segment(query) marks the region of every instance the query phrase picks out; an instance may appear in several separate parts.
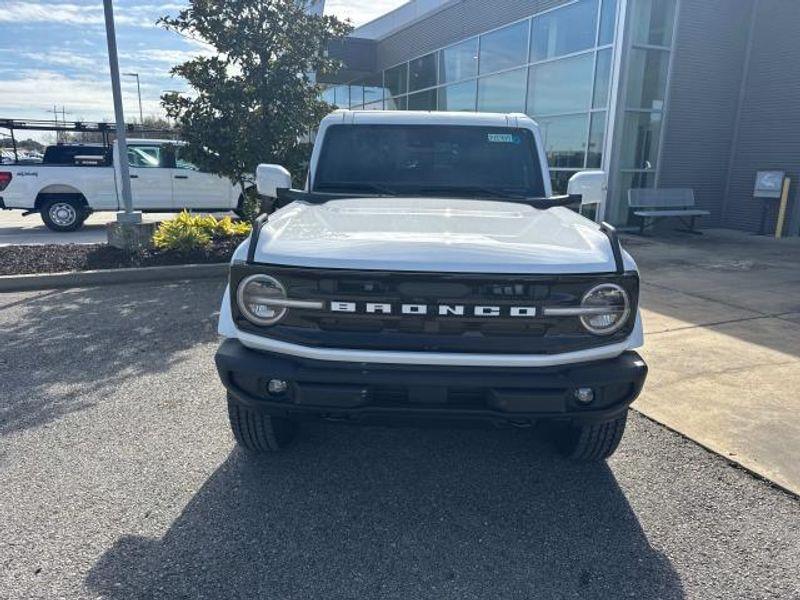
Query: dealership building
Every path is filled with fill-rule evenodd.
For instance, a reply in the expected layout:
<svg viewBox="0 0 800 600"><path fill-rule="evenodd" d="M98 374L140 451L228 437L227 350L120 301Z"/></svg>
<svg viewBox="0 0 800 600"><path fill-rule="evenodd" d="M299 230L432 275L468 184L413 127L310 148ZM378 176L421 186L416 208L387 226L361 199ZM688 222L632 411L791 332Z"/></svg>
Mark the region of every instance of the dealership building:
<svg viewBox="0 0 800 600"><path fill-rule="evenodd" d="M795 203L800 166L800 45L797 40L800 11L799 0L414 0L356 29L344 44L331 49L346 65L325 91L326 99L337 106L371 110L435 110L527 113L540 124L555 191L564 191L569 176L583 169L602 169L609 174L606 219L620 226L632 222L627 202L629 188L693 188L698 207L712 212L703 225L748 230L757 230L766 201L753 198L756 171L779 170L792 178L790 203ZM774 224L776 208L768 205L767 219ZM793 214L788 222L795 228L799 215Z"/></svg>

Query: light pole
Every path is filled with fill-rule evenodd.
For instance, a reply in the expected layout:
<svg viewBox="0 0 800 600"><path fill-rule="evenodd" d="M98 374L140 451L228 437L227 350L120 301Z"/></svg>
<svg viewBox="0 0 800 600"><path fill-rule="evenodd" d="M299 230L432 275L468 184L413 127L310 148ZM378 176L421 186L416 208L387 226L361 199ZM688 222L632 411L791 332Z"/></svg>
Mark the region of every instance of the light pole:
<svg viewBox="0 0 800 600"><path fill-rule="evenodd" d="M140 123L143 127L144 122L143 117L142 101L140 83L140 78L138 73L123 73L122 75L136 78L139 108L140 118Z"/></svg>
<svg viewBox="0 0 800 600"><path fill-rule="evenodd" d="M119 166L119 171L124 212L117 212L117 224L109 224L109 242L128 248L136 246L134 231L142 221L141 212L134 212L133 208L126 136L126 129L123 110L119 69L112 0L104 0L104 11L112 89L116 125L117 143L117 162ZM120 234L121 242L116 243L116 234ZM114 229L111 225L117 225L119 229Z"/></svg>

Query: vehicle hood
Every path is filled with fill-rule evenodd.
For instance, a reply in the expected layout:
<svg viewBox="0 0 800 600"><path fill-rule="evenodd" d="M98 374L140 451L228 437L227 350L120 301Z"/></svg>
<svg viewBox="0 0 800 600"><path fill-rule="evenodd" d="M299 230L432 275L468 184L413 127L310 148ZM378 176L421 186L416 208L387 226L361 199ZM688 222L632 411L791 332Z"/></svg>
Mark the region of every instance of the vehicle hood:
<svg viewBox="0 0 800 600"><path fill-rule="evenodd" d="M316 205L298 201L274 213L262 230L254 257L256 262L289 266L369 270L540 274L613 272L616 268L609 240L597 225L563 206L542 211L525 205L499 201L443 198L380 197L372 198L339 199ZM243 260L246 256L248 242L244 243L234 258ZM636 268L631 258L625 254L626 268Z"/></svg>

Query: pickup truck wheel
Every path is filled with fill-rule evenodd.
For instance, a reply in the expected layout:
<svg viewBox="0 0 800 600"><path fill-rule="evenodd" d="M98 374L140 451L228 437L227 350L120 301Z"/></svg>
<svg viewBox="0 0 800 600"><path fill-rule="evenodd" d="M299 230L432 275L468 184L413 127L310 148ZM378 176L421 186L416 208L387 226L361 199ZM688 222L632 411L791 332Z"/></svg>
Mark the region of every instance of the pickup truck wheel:
<svg viewBox="0 0 800 600"><path fill-rule="evenodd" d="M602 461L613 455L621 440L626 426L627 414L614 420L588 425L577 426L570 425L559 431L556 440L556 444L560 452L571 459L583 462L593 462Z"/></svg>
<svg viewBox="0 0 800 600"><path fill-rule="evenodd" d="M65 199L57 198L46 200L41 207L40 213L43 221L48 228L54 231L61 232L75 231L80 228L88 215L85 206L77 200L70 198Z"/></svg>
<svg viewBox="0 0 800 600"><path fill-rule="evenodd" d="M269 453L281 450L290 444L296 434L296 424L288 419L270 416L260 411L247 408L228 395L228 411L231 428L237 443L245 449L255 453Z"/></svg>

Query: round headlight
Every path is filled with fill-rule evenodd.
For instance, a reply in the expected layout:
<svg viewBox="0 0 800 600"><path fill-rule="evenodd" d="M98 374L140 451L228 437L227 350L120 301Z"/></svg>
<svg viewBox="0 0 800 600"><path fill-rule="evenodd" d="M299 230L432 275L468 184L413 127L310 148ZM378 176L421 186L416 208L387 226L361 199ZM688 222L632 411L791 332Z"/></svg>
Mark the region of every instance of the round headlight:
<svg viewBox="0 0 800 600"><path fill-rule="evenodd" d="M287 309L284 303L287 297L286 290L278 280L268 275L259 274L247 277L240 282L237 292L237 301L240 311L247 320L257 325L266 326L275 324L286 315Z"/></svg>
<svg viewBox="0 0 800 600"><path fill-rule="evenodd" d="M582 298L581 308L586 310L580 320L585 328L590 332L597 335L609 335L619 330L626 322L630 313L630 305L627 293L623 288L615 284L601 284L588 291Z"/></svg>

